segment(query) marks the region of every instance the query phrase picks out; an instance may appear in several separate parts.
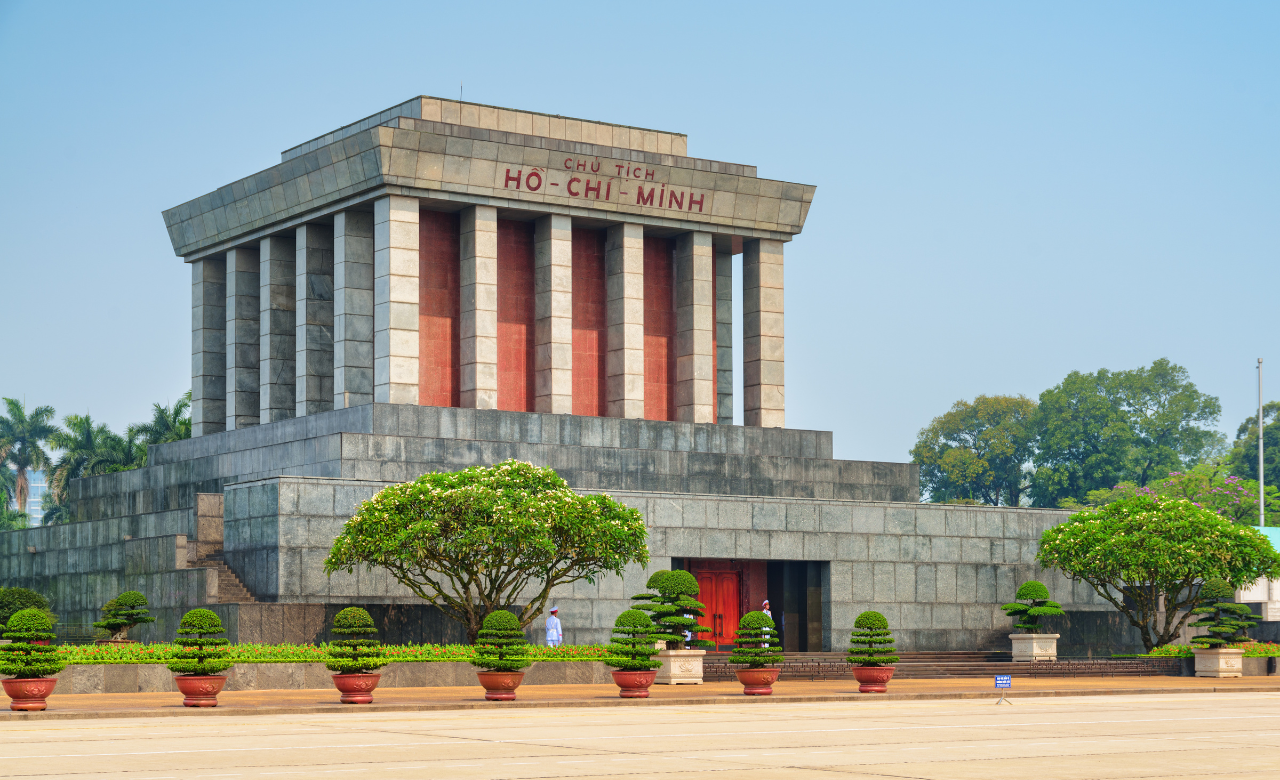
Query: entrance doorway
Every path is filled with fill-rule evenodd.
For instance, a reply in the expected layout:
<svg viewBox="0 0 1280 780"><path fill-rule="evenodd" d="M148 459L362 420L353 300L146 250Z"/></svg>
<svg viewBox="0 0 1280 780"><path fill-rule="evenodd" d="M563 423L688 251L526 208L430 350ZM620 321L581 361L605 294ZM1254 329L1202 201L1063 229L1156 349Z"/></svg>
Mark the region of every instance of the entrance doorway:
<svg viewBox="0 0 1280 780"><path fill-rule="evenodd" d="M699 585L699 601L706 605L705 616L699 620L700 625L710 628L710 632L700 634L698 638L707 639L715 643L714 650L732 650L740 617L740 597L741 571L698 570L694 573Z"/></svg>

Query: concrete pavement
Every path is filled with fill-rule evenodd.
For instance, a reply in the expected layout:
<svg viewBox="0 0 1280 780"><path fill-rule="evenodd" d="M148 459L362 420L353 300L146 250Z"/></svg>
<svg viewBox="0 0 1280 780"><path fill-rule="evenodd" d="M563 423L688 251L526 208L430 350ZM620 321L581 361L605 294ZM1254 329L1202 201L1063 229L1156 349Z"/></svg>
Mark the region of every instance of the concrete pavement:
<svg viewBox="0 0 1280 780"><path fill-rule="evenodd" d="M285 779L299 777L458 780L549 778L646 778L755 776L761 778L918 778L948 780L1033 777L1038 780L1203 778L1270 779L1280 764L1280 693L1233 693L1088 696L1024 699L1011 706L994 706L991 700L822 702L721 705L674 704L659 708L561 708L382 713L348 710L340 715L252 715L244 711L217 718L14 721L1 723L0 777L102 780Z"/></svg>

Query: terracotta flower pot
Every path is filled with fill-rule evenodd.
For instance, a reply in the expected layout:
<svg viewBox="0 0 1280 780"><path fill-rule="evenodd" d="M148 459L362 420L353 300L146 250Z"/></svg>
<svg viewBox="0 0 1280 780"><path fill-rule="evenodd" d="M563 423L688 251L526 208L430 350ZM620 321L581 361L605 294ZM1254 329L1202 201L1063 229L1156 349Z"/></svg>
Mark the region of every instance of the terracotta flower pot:
<svg viewBox="0 0 1280 780"><path fill-rule="evenodd" d="M368 704L373 702L372 692L377 687L381 675L377 673L353 673L351 674L333 674L332 678L335 686L341 693L340 702L350 704Z"/></svg>
<svg viewBox="0 0 1280 780"><path fill-rule="evenodd" d="M184 696L183 705L189 707L217 707L217 696L226 683L227 677L223 675L175 675L174 680L179 690Z"/></svg>
<svg viewBox="0 0 1280 780"><path fill-rule="evenodd" d="M772 695L772 684L777 680L781 670L777 668L761 668L753 669L748 668L734 670L742 686L744 695Z"/></svg>
<svg viewBox="0 0 1280 780"><path fill-rule="evenodd" d="M1 680L5 692L11 699L10 709L17 711L41 711L47 708L46 697L52 693L57 682L57 678L14 678Z"/></svg>
<svg viewBox="0 0 1280 780"><path fill-rule="evenodd" d="M31 640L27 643L33 645L46 646L50 645L51 640Z"/></svg>
<svg viewBox="0 0 1280 780"><path fill-rule="evenodd" d="M520 672L477 671L477 676L480 683L486 690L485 699L491 701L508 701L515 700L516 696L515 691L522 682L525 672Z"/></svg>
<svg viewBox="0 0 1280 780"><path fill-rule="evenodd" d="M610 673L620 689L619 697L624 698L649 698L649 689L653 684L657 674L657 670L630 671L626 670L615 670Z"/></svg>
<svg viewBox="0 0 1280 780"><path fill-rule="evenodd" d="M887 684L895 672L895 666L853 666L853 673L855 678L860 684L859 693L884 693L887 689Z"/></svg>

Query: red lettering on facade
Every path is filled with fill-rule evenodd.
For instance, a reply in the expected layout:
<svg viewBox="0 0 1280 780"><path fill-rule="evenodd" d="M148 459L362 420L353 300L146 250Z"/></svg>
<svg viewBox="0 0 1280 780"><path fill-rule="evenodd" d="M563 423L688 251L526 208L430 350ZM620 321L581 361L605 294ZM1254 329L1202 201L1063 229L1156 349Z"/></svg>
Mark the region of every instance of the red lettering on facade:
<svg viewBox="0 0 1280 780"><path fill-rule="evenodd" d="M576 182L582 182L578 177L572 177L566 185L566 189L571 196L578 197L581 193L573 191L572 185Z"/></svg>
<svg viewBox="0 0 1280 780"><path fill-rule="evenodd" d="M637 187L637 205L653 205L655 189L652 187L646 195L644 187L641 185Z"/></svg>
<svg viewBox="0 0 1280 780"><path fill-rule="evenodd" d="M617 164L616 166L618 173L619 177L620 176L624 173L623 172L625 166L621 164Z"/></svg>
<svg viewBox="0 0 1280 780"><path fill-rule="evenodd" d="M646 168L645 175L645 180L654 180L654 171L648 170Z"/></svg>
<svg viewBox="0 0 1280 780"><path fill-rule="evenodd" d="M682 191L678 196L674 190L669 196L668 201L668 208L683 209L683 200L684 194Z"/></svg>
<svg viewBox="0 0 1280 780"><path fill-rule="evenodd" d="M581 171L586 171L586 160L579 160L576 164L576 170Z"/></svg>
<svg viewBox="0 0 1280 780"><path fill-rule="evenodd" d="M525 185L528 191L535 192L539 190L543 182L542 178L539 172L535 170L530 172L525 179Z"/></svg>
<svg viewBox="0 0 1280 780"><path fill-rule="evenodd" d="M611 185L611 181L606 184L606 190L605 199L610 200Z"/></svg>
<svg viewBox="0 0 1280 780"><path fill-rule="evenodd" d="M594 191L597 200L600 198L601 183L598 179L593 188L588 178L585 183L584 197L590 197L591 193Z"/></svg>
<svg viewBox="0 0 1280 780"><path fill-rule="evenodd" d="M572 158L566 158L564 162L564 166L566 170L571 170L573 166L572 165Z"/></svg>
<svg viewBox="0 0 1280 780"><path fill-rule="evenodd" d="M600 169L600 164L599 160L592 161L591 170L594 173L598 173Z"/></svg>
<svg viewBox="0 0 1280 780"><path fill-rule="evenodd" d="M521 188L521 183L522 171L518 170L514 176L510 173L510 169L507 167L505 178L504 188L509 188L511 182L515 182L517 191Z"/></svg>
<svg viewBox="0 0 1280 780"><path fill-rule="evenodd" d="M659 193L658 202L658 207L661 208L665 207L665 195L666 197L665 185Z"/></svg>
<svg viewBox="0 0 1280 780"><path fill-rule="evenodd" d="M695 199L691 191L688 210L692 211L695 203L697 204L699 212L702 213L705 194L699 196Z"/></svg>

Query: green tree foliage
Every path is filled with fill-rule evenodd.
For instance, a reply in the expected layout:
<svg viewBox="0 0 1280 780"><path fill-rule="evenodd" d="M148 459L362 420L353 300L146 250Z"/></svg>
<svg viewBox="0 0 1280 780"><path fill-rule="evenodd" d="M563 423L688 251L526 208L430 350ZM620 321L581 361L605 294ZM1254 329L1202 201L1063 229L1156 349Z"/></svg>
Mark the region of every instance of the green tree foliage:
<svg viewBox="0 0 1280 780"><path fill-rule="evenodd" d="M1068 522L1048 529L1042 533L1037 560L1042 568L1057 568L1074 580L1086 582L1139 630L1146 650L1172 642L1190 615L1185 611L1199 602L1195 584L1204 579L1221 578L1235 588L1263 577L1280 579L1280 557L1259 531L1232 522L1187 500L1142 495L1110 503L1099 510L1074 514Z"/></svg>
<svg viewBox="0 0 1280 780"><path fill-rule="evenodd" d="M1239 524L1256 526L1258 521L1258 485L1256 481L1245 479L1228 473L1221 463L1203 463L1187 471L1171 473L1167 478L1149 483L1147 487L1139 487L1133 482L1123 482L1110 489L1090 491L1086 497L1088 506L1100 507L1121 499L1141 495L1184 498L1199 506ZM1267 525L1280 525L1280 489L1268 484L1265 488L1267 508Z"/></svg>
<svg viewBox="0 0 1280 780"><path fill-rule="evenodd" d="M741 617L735 639L735 648L729 657L728 662L734 664L744 664L753 669L781 663L784 657L776 646L777 635L775 622L761 611L752 611ZM769 647L771 634L774 640L775 646Z"/></svg>
<svg viewBox="0 0 1280 780"><path fill-rule="evenodd" d="M67 500L69 483L73 479L120 471L144 466L146 462L146 448L133 433L124 438L116 434L105 424L95 424L90 416L72 414L64 418L65 429L56 430L49 438L50 445L61 452L48 480L49 490L59 504Z"/></svg>
<svg viewBox="0 0 1280 780"><path fill-rule="evenodd" d="M17 477L16 472L12 469L0 457L0 508L7 508L10 503L16 502L17 490Z"/></svg>
<svg viewBox="0 0 1280 780"><path fill-rule="evenodd" d="M175 641L182 648L174 653L174 660L167 667L175 673L185 675L215 675L232 667L234 663L229 659L228 639L215 636L225 631L217 614L208 609L198 608L186 613L181 620Z"/></svg>
<svg viewBox="0 0 1280 780"><path fill-rule="evenodd" d="M30 516L26 513L11 509L6 506L0 506L0 531L7 530L15 530L28 527L30 522Z"/></svg>
<svg viewBox="0 0 1280 780"><path fill-rule="evenodd" d="M57 616L50 613L50 604L46 597L30 589L19 587L10 587L8 588L0 588L0 624L6 624L11 617L18 612L25 609L36 609L50 616L51 623L56 622Z"/></svg>
<svg viewBox="0 0 1280 780"><path fill-rule="evenodd" d="M855 621L855 627L851 634L851 645L847 659L850 664L866 667L873 667L895 664L899 659L895 654L894 641L886 619L881 613L874 611L867 611L860 614Z"/></svg>
<svg viewBox="0 0 1280 780"><path fill-rule="evenodd" d="M617 618L612 633L612 643L607 647L611 655L603 661L607 665L623 671L645 671L660 668L661 662L652 659L656 652L654 634L656 629L649 616L643 611L636 609L624 610Z"/></svg>
<svg viewBox="0 0 1280 780"><path fill-rule="evenodd" d="M1219 400L1198 391L1184 368L1160 358L1151 367L1115 372L1102 369L1092 374L1071 373L1062 383L1041 393L1036 425L1037 436L1031 492L1036 506L1056 506L1065 500L1084 501L1089 491L1109 488L1127 480L1141 486L1199 461L1219 441L1216 432L1200 426L1215 424L1220 414Z"/></svg>
<svg viewBox="0 0 1280 780"><path fill-rule="evenodd" d="M1021 585L1014 596L1017 601L1001 606L1008 616L1018 620L1014 627L1022 632L1032 634L1041 633L1042 626L1040 621L1043 616L1065 615L1059 603L1051 599L1049 590L1043 583L1032 580Z"/></svg>
<svg viewBox="0 0 1280 780"><path fill-rule="evenodd" d="M155 622L156 618L151 616L146 608L148 604L146 597L138 591L126 591L110 601L103 607L104 619L92 624L95 628L101 628L110 632L112 641L126 640L129 630L139 625Z"/></svg>
<svg viewBox="0 0 1280 780"><path fill-rule="evenodd" d="M714 642L699 638L698 634L711 631L708 627L698 625L698 618L704 617L706 606L694 598L699 594L699 587L696 579L690 572L661 570L652 574L645 586L654 592L635 595L632 600L637 600L636 609L651 613L658 630L651 638L656 642L666 642L667 649L679 650L714 647Z"/></svg>
<svg viewBox="0 0 1280 780"><path fill-rule="evenodd" d="M1190 613L1207 616L1197 621L1189 623L1189 627L1205 628L1209 634L1191 638L1191 644L1196 647L1211 648L1248 640L1246 630L1257 625L1248 606L1243 604L1234 603L1235 588L1221 579L1210 579L1201 586L1199 593L1200 606L1192 609Z"/></svg>
<svg viewBox="0 0 1280 780"><path fill-rule="evenodd" d="M914 462L920 465L921 492L935 502L963 498L978 500L985 504L1017 506L1025 490L1028 478L1027 465L1033 453L1036 402L1022 396L978 396L973 402L959 401L945 414L936 418L918 434L917 442L911 453Z"/></svg>
<svg viewBox="0 0 1280 780"><path fill-rule="evenodd" d="M531 661L528 655L527 646L520 621L516 616L504 609L488 614L484 619L475 643L476 657L469 662L474 666L488 671L503 672L515 672L529 665Z"/></svg>
<svg viewBox="0 0 1280 780"><path fill-rule="evenodd" d="M29 608L17 611L7 620L4 636L11 643L0 645L0 673L21 679L49 677L55 675L65 667L65 663L57 658L57 647L51 644L39 645L32 643L39 641L52 642L55 638L49 616L43 609Z"/></svg>
<svg viewBox="0 0 1280 780"><path fill-rule="evenodd" d="M326 661L326 669L341 674L367 674L385 666L390 662L380 641L374 638L377 632L374 622L366 609L348 606L335 615L332 629L333 633L348 637L329 643L329 657Z"/></svg>
<svg viewBox="0 0 1280 780"><path fill-rule="evenodd" d="M145 445L157 445L191 438L192 424L190 414L191 392L187 391L179 400L171 405L153 404L151 421L130 426L129 431L138 436Z"/></svg>
<svg viewBox="0 0 1280 780"><path fill-rule="evenodd" d="M1254 415L1242 422L1238 428L1233 445L1227 457L1227 465L1234 475L1256 482L1258 478L1258 420ZM1265 404L1263 410L1263 446L1265 483L1269 485L1280 485L1280 422L1277 418L1280 414L1280 402L1274 401Z"/></svg>
<svg viewBox="0 0 1280 780"><path fill-rule="evenodd" d="M601 574L621 574L629 563L648 563L647 534L641 513L604 495L576 495L553 470L511 460L489 467L472 467L459 472L426 474L412 482L390 486L362 504L335 541L325 563L326 573L353 572L357 566L386 568L395 579L466 627L469 642L474 640L485 616L534 593L518 617L522 628L544 611L552 588L581 580L594 583Z"/></svg>
<svg viewBox="0 0 1280 780"><path fill-rule="evenodd" d="M51 462L48 454L43 445L58 430L52 422L55 414L53 407L41 406L28 412L24 404L14 399L5 397L3 401L6 414L0 416L0 464L8 463L15 471L14 497L19 512L26 512L29 493L28 470L47 470Z"/></svg>

